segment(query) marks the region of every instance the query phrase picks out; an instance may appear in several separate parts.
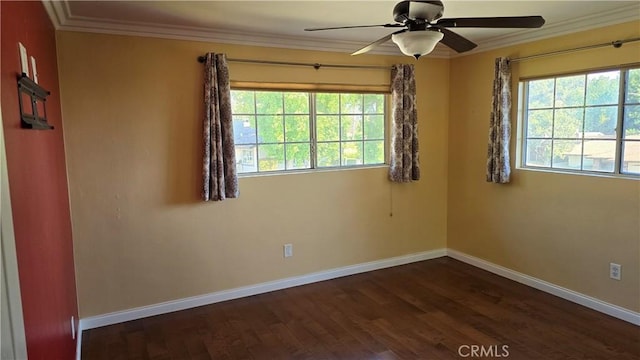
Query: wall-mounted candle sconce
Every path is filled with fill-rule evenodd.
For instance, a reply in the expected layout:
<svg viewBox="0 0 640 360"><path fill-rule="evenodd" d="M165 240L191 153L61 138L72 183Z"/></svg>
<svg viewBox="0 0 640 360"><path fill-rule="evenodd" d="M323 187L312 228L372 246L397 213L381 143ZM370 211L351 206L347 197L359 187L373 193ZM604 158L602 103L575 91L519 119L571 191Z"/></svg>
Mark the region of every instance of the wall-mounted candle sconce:
<svg viewBox="0 0 640 360"><path fill-rule="evenodd" d="M46 98L50 93L50 92L41 87L28 77L26 73L23 73L18 76L18 90L21 119L21 124L22 128L33 129L52 129L55 128L47 123L46 112Z"/></svg>

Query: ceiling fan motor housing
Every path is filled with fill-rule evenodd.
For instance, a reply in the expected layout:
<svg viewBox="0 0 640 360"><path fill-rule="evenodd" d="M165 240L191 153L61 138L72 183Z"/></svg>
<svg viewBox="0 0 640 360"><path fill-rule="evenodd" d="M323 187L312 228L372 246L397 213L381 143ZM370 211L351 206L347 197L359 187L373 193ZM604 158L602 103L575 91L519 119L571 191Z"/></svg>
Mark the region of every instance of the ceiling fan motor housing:
<svg viewBox="0 0 640 360"><path fill-rule="evenodd" d="M407 21L415 21L416 19L425 20L428 22L432 22L442 17L444 9L443 1L417 1L402 1L395 5L393 12L394 20L400 23L404 23Z"/></svg>

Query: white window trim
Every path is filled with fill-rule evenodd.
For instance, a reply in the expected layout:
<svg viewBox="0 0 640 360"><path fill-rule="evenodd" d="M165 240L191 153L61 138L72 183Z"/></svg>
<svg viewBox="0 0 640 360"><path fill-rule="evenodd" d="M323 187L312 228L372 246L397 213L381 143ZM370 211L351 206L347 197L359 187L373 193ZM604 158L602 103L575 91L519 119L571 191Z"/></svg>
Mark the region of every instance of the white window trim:
<svg viewBox="0 0 640 360"><path fill-rule="evenodd" d="M385 168L389 168L390 155L391 115L391 97L389 93L385 93L374 91L349 91L347 90L335 91L283 89L276 89L266 88L262 89L243 87L236 88L232 87L231 90L267 91L292 92L303 92L309 94L310 107L309 110L310 124L311 168L275 170L237 173L238 178L244 178L301 174L355 170L365 170ZM316 151L317 141L315 132L316 126L315 102L311 100L316 98L311 94L324 93L331 92L341 94L378 94L384 96L384 107L383 111L384 119L384 162L379 164L371 164L351 165L324 167L317 167L316 158ZM364 143L368 140L357 140Z"/></svg>
<svg viewBox="0 0 640 360"><path fill-rule="evenodd" d="M517 116L516 124L517 128L516 139L516 151L515 164L516 170L520 170L545 173L588 176L593 177L640 180L640 175L621 172L622 153L620 148L622 145L622 136L624 117L623 109L625 104L626 76L623 76L624 72L634 69L640 69L636 63L632 65L599 69L595 69L569 74L560 74L531 79L521 79L518 81ZM618 113L618 119L616 131L616 160L613 173L584 170L578 170L557 168L536 166L528 166L525 164L526 124L526 93L525 84L531 80L554 79L565 76L576 75L589 74L607 71L608 70L612 71L617 70L621 71L621 78L619 90Z"/></svg>

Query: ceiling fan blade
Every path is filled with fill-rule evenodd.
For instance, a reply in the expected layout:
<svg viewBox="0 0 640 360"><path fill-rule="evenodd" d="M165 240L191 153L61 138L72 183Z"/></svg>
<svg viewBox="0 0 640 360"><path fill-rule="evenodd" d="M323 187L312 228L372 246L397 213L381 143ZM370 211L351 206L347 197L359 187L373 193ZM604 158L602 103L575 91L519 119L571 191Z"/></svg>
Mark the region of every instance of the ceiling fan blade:
<svg viewBox="0 0 640 360"><path fill-rule="evenodd" d="M439 29L444 35L443 39L440 42L459 53L465 52L474 49L478 45L460 35L452 31L445 28L441 28Z"/></svg>
<svg viewBox="0 0 640 360"><path fill-rule="evenodd" d="M400 24L379 24L377 25L361 25L349 26L331 27L309 28L305 28L304 31L314 31L331 30L340 29L361 28L382 27L388 28L393 27L404 27L404 25Z"/></svg>
<svg viewBox="0 0 640 360"><path fill-rule="evenodd" d="M449 18L441 19L434 24L435 26L444 27L464 27L487 28L539 28L546 22L542 16L516 16L514 17L490 17L468 18Z"/></svg>
<svg viewBox="0 0 640 360"><path fill-rule="evenodd" d="M373 42L362 48L351 54L352 55L357 55L365 53L370 51L379 45L380 45L392 39L392 35L400 33L407 31L408 30L404 29L390 34Z"/></svg>

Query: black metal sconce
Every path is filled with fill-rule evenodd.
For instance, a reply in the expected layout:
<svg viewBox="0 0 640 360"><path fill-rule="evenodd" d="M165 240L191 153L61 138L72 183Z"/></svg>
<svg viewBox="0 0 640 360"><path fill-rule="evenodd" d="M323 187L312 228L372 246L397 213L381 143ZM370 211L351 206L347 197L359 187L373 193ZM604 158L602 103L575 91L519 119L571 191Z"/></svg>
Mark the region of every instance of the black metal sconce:
<svg viewBox="0 0 640 360"><path fill-rule="evenodd" d="M47 123L46 112L46 97L51 94L32 80L23 72L18 78L18 90L21 119L21 124L22 128L33 129L43 129L50 130L55 128ZM23 98L25 94L28 98L30 104L26 104ZM42 104L42 114L39 113L39 104ZM28 111L30 106L31 113Z"/></svg>

